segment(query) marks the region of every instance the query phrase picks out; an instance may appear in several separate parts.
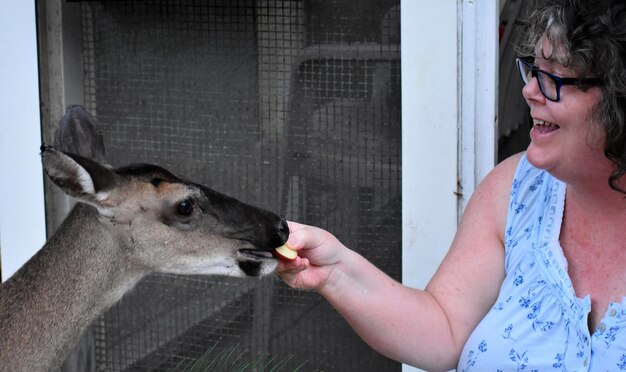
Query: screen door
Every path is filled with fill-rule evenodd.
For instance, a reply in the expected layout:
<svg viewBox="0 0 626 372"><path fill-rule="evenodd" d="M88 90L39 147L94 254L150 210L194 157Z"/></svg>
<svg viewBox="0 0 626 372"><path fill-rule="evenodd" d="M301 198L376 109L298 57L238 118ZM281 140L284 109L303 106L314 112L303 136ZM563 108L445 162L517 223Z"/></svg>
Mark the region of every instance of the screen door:
<svg viewBox="0 0 626 372"><path fill-rule="evenodd" d="M84 105L96 118L104 135L108 160L114 167L136 162L156 163L177 174L296 221L323 227L396 279L401 281L401 208L400 27L399 0L352 1L348 0L149 0L145 1L87 1L80 3ZM212 351L212 356L229 354L250 361L262 358L269 366L281 363L282 370L329 371L399 371L401 366L371 350L317 292L290 289L275 276L254 280L196 276L150 275L96 322L93 328L97 371L173 370Z"/></svg>

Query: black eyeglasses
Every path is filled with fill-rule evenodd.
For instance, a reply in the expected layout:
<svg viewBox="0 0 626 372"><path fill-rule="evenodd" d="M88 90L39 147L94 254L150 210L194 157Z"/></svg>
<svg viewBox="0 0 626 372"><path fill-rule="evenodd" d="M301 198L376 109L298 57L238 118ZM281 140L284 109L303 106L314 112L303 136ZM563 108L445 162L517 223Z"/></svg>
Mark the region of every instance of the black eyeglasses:
<svg viewBox="0 0 626 372"><path fill-rule="evenodd" d="M602 84L602 80L595 78L563 78L552 74L542 70L533 64L534 59L531 57L516 57L516 62L522 81L527 84L534 78L536 78L541 92L548 100L556 102L560 101L560 91L562 86L567 85L592 86L597 86Z"/></svg>

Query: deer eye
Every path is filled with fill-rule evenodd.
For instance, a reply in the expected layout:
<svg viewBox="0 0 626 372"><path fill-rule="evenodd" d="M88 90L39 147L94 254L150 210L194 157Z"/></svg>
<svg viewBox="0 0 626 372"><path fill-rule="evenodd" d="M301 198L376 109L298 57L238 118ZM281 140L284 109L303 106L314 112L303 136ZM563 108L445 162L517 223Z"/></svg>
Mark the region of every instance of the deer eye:
<svg viewBox="0 0 626 372"><path fill-rule="evenodd" d="M150 179L150 182L153 186L158 187L163 181L163 180L157 177Z"/></svg>
<svg viewBox="0 0 626 372"><path fill-rule="evenodd" d="M190 199L186 199L182 201L177 205L177 211L180 215L185 216L190 216L194 209L194 205L192 200Z"/></svg>

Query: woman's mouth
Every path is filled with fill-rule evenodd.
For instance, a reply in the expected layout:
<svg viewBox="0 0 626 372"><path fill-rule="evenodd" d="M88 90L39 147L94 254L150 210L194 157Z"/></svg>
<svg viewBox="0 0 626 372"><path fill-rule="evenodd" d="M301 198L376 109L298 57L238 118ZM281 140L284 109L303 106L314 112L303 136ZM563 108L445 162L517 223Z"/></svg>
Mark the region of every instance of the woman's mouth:
<svg viewBox="0 0 626 372"><path fill-rule="evenodd" d="M560 128L557 124L552 123L544 121L534 120L533 123L533 129L540 132L541 133L547 133L552 132Z"/></svg>

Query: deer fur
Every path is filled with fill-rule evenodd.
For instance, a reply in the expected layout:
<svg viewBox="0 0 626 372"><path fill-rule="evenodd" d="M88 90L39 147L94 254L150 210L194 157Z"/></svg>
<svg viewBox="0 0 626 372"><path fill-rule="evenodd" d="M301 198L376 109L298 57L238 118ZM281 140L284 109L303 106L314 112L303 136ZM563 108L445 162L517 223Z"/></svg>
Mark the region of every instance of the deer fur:
<svg viewBox="0 0 626 372"><path fill-rule="evenodd" d="M0 287L0 371L46 371L59 366L93 320L118 300L143 277L152 272L184 274L223 275L237 277L259 277L273 272L277 262L272 254L273 250L284 243L289 235L285 220L272 213L243 203L198 184L182 180L163 168L153 165L134 165L114 170L89 158L64 152L49 146L42 146L42 156L45 172L57 186L80 201L59 228L38 253Z"/></svg>

